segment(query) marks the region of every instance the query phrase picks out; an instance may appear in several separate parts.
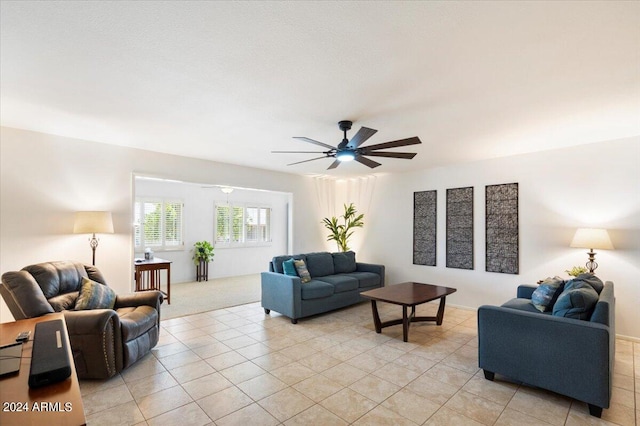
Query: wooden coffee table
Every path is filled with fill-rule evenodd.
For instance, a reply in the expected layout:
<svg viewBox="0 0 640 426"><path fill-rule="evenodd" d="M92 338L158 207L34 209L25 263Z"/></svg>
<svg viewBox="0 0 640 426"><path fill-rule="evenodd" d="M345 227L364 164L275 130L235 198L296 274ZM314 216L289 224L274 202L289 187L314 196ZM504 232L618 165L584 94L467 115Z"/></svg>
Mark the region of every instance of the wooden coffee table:
<svg viewBox="0 0 640 426"><path fill-rule="evenodd" d="M434 285L412 282L398 284L367 291L360 295L371 300L372 311L375 328L377 333L381 333L381 328L399 324L403 324L403 338L404 342L408 342L408 336L409 326L411 322L435 321L438 326L442 324L444 313L446 296L457 291L458 289ZM381 322L377 307L377 301L381 301L403 306L403 318ZM421 304L437 299L441 299L436 317L415 317L415 306ZM411 311L410 315L407 314L407 309L410 305Z"/></svg>

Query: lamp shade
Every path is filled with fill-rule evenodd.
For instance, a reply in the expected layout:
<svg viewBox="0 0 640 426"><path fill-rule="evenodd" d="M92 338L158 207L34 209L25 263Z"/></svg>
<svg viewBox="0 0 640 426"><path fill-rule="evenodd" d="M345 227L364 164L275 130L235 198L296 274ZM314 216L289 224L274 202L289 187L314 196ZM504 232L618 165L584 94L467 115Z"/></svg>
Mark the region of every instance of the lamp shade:
<svg viewBox="0 0 640 426"><path fill-rule="evenodd" d="M111 212L105 211L80 211L75 213L74 234L101 233L114 233L112 218Z"/></svg>
<svg viewBox="0 0 640 426"><path fill-rule="evenodd" d="M579 248L600 249L614 249L613 245L608 234L607 230L603 229L587 228L578 228L569 247Z"/></svg>

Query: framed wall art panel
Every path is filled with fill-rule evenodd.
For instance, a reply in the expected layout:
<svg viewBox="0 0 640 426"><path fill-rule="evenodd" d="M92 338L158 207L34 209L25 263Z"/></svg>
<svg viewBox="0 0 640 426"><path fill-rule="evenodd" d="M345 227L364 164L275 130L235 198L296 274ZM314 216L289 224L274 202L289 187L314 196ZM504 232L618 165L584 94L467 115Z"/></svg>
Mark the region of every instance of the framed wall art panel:
<svg viewBox="0 0 640 426"><path fill-rule="evenodd" d="M519 274L519 229L518 206L518 182L509 184L491 185L486 185L486 271L511 274Z"/></svg>
<svg viewBox="0 0 640 426"><path fill-rule="evenodd" d="M449 268L470 269L474 269L473 236L473 187L447 189L446 198L446 266Z"/></svg>
<svg viewBox="0 0 640 426"><path fill-rule="evenodd" d="M436 248L437 202L437 190L426 191L414 192L414 218L413 241L413 263L417 265L436 266Z"/></svg>

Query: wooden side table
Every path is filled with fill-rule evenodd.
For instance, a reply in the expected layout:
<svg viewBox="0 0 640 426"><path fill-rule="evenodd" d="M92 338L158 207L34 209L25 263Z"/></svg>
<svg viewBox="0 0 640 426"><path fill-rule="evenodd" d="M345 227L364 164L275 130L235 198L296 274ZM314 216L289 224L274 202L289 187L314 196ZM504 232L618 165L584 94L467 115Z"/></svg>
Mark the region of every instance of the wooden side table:
<svg viewBox="0 0 640 426"><path fill-rule="evenodd" d="M53 313L44 316L0 324L0 345L15 343L15 338L18 333L24 331L32 331L29 341L23 344L22 357L19 373L0 377L0 401L2 405L0 412L0 424L5 425L85 425L86 423L80 389L70 344L68 348L71 370L71 376L66 380L39 388L30 389L28 383L35 326L38 322L62 319L64 324L64 315L60 313ZM67 334L65 322L64 330Z"/></svg>
<svg viewBox="0 0 640 426"><path fill-rule="evenodd" d="M137 260L134 262L135 272L135 280L136 286L135 291L156 290L161 291L165 297L168 305L170 302L170 271L171 261L158 258L147 260ZM161 289L161 270L167 270L167 290L166 292Z"/></svg>

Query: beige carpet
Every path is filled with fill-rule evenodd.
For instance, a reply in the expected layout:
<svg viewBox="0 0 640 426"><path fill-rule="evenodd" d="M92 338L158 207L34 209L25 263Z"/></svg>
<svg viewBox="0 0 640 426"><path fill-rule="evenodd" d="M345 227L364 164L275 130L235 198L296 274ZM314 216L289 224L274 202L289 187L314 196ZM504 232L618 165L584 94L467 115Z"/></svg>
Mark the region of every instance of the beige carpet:
<svg viewBox="0 0 640 426"><path fill-rule="evenodd" d="M261 297L260 274L253 274L224 278L210 279L209 281L177 283L171 283L171 304L164 302L161 308L161 320L180 317L208 311L240 305L259 301Z"/></svg>

